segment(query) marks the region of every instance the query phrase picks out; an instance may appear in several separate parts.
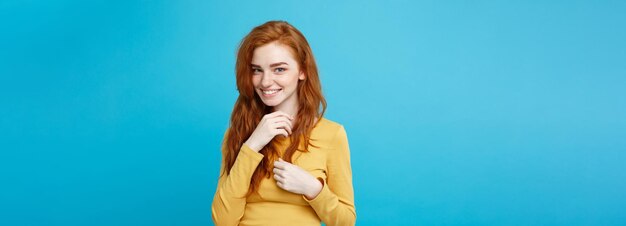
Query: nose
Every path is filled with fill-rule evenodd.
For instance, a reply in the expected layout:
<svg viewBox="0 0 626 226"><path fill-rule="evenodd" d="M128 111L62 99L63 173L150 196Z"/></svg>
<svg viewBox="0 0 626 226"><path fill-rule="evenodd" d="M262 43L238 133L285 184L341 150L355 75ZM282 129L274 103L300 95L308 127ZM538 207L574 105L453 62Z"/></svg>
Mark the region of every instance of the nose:
<svg viewBox="0 0 626 226"><path fill-rule="evenodd" d="M262 76L261 85L263 87L270 87L273 83L274 82L272 76L270 72L264 72Z"/></svg>

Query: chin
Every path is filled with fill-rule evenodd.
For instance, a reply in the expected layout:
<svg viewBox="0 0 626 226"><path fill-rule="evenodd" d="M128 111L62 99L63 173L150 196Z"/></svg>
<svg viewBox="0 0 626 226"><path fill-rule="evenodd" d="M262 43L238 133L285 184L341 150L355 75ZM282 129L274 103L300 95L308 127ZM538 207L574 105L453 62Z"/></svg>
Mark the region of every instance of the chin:
<svg viewBox="0 0 626 226"><path fill-rule="evenodd" d="M265 106L271 107L275 107L277 104L271 103L263 102Z"/></svg>
<svg viewBox="0 0 626 226"><path fill-rule="evenodd" d="M267 101L262 99L262 101L266 106L270 107L274 107L280 104L283 101L275 100L271 100Z"/></svg>

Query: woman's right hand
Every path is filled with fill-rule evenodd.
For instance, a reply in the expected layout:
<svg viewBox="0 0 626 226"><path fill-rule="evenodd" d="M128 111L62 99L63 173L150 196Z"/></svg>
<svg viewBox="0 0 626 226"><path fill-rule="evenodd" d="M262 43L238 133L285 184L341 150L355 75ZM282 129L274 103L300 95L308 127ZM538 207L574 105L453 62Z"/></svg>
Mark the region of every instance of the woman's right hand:
<svg viewBox="0 0 626 226"><path fill-rule="evenodd" d="M292 132L292 123L293 117L281 111L277 111L266 115L265 114L251 135L245 143L243 143L256 152L258 152L266 145L277 135L282 135L285 137L289 136Z"/></svg>

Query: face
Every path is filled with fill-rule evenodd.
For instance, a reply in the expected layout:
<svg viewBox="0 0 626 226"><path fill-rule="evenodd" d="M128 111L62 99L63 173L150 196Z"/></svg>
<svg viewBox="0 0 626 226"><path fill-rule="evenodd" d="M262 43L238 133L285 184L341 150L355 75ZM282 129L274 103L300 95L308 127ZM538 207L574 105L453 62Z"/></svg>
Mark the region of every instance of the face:
<svg viewBox="0 0 626 226"><path fill-rule="evenodd" d="M276 42L272 42L262 46L258 47L254 50L251 64L253 73L252 79L255 91L265 105L277 108L291 108L297 106L297 86L299 81L305 79L304 73L300 71L297 61L293 56L289 47Z"/></svg>

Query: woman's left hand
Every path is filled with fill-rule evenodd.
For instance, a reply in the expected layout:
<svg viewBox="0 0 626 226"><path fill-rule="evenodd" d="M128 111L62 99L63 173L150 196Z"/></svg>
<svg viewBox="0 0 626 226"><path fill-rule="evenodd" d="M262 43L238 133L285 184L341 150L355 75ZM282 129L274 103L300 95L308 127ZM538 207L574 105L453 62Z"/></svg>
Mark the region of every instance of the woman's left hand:
<svg viewBox="0 0 626 226"><path fill-rule="evenodd" d="M277 185L281 188L285 190L296 194L300 194L304 195L307 199L311 200L315 198L320 192L322 188L321 182L314 177L309 173L303 169L284 160L280 159L274 162L274 167L273 171L274 175L274 179L277 181Z"/></svg>

